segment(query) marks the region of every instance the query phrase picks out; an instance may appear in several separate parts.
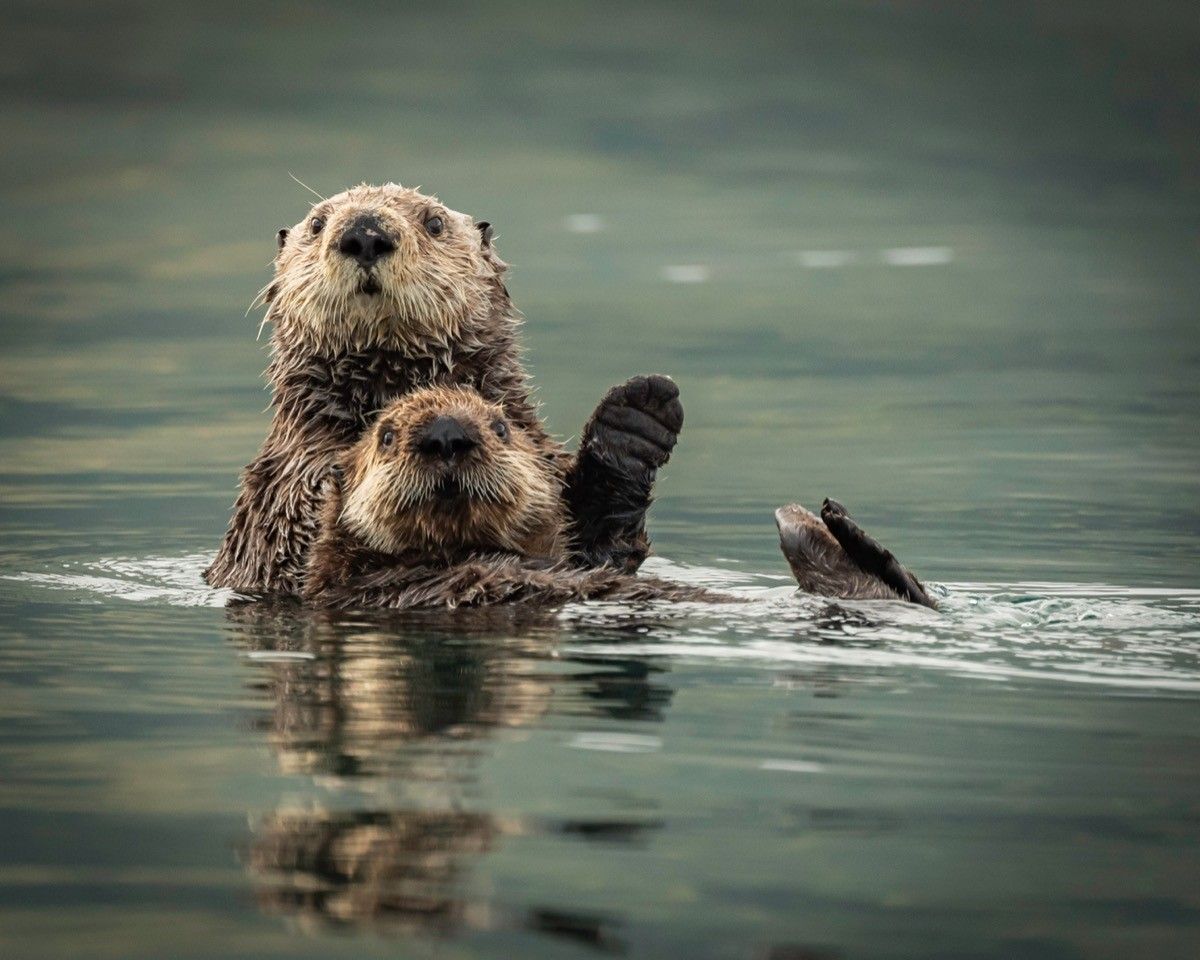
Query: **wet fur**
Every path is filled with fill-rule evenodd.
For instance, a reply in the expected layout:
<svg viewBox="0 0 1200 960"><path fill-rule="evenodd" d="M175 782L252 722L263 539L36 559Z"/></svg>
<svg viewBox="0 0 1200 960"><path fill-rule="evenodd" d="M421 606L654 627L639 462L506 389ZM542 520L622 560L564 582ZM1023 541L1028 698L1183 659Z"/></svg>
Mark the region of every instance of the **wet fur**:
<svg viewBox="0 0 1200 960"><path fill-rule="evenodd" d="M577 461L544 431L515 339L521 319L502 280L506 266L492 247L489 228L414 190L390 184L379 187L362 185L317 204L299 225L282 232L274 278L261 294L272 329L272 357L267 373L272 392L273 421L258 456L245 468L229 528L205 577L209 584L251 594L300 592L309 546L318 528L323 481L330 468L389 402L422 385L449 384L471 386L523 428L561 480L570 509L566 532L580 561L594 566L614 561L634 569L648 553L643 525L654 469L628 471L628 458L606 458L603 444ZM360 293L364 279L358 266L335 251L338 238L357 216L368 212L384 221L398 249L372 267L376 295ZM447 225L441 237L429 237L422 224L435 214ZM324 221L319 233L312 230L313 216ZM608 464L621 468L610 476Z"/></svg>
<svg viewBox="0 0 1200 960"><path fill-rule="evenodd" d="M825 499L820 517L798 504L792 504L779 508L775 514L781 548L801 589L809 593L845 599L876 599L905 600L936 609L937 604L918 579L901 565L891 553L857 526L838 502Z"/></svg>
<svg viewBox="0 0 1200 960"><path fill-rule="evenodd" d="M439 387L416 392L392 404L330 474L325 486L320 531L309 558L303 596L319 605L329 607L451 608L521 603L546 606L587 599L654 600L726 599L704 590L631 575L614 567L583 568L568 556L567 520L559 475L521 428L513 424L503 440L490 428L504 409L465 389ZM417 437L436 416L452 416L479 444L449 466L418 455ZM438 496L439 483L450 481L463 493L448 502Z"/></svg>
<svg viewBox="0 0 1200 960"><path fill-rule="evenodd" d="M504 408L463 387L422 389L390 405L331 473L326 487L321 532L310 554L304 597L322 607L451 608L522 604L542 607L595 599L738 602L736 597L630 574L615 567L584 569L567 553L565 531L567 522L557 474L520 427L500 423ZM897 563L893 555L856 526L841 505L827 499L820 518L795 503L776 512L782 548L802 589L813 594L858 599L903 599L936 607L918 580ZM435 419L448 417L474 445L450 457L423 453L422 440ZM596 419L624 421L626 413L603 406Z"/></svg>
<svg viewBox="0 0 1200 960"><path fill-rule="evenodd" d="M645 530L645 516L652 499L652 491L657 469L667 462L683 424L683 411L674 382L662 376L634 378L608 391L587 424L565 495L569 512L573 518L577 559L590 566L605 564L635 573L650 551Z"/></svg>
<svg viewBox="0 0 1200 960"><path fill-rule="evenodd" d="M476 392L459 386L422 389L388 408L343 461L339 487L347 492L341 499L338 521L368 548L385 554L450 555L480 549L498 549L532 557L565 555L566 547L560 480L525 429L509 425L501 404L489 404ZM423 457L415 450L426 427L438 417L449 417L464 425L476 446L450 463ZM449 500L438 492L445 483L461 493ZM498 435L493 426L501 426L506 435Z"/></svg>
<svg viewBox="0 0 1200 960"><path fill-rule="evenodd" d="M808 593L852 599L899 599L898 594L877 578L865 572L854 563L818 516L798 504L792 504L776 510L776 520L780 535L781 548L801 589Z"/></svg>
<svg viewBox="0 0 1200 960"><path fill-rule="evenodd" d="M339 608L450 609L511 604L550 606L589 600L609 600L629 602L664 600L676 601L737 602L735 598L654 578L629 575L612 568L583 569L564 561L541 564L513 554L481 553L455 563L399 564L394 562L378 566L368 560L360 572L311 592L309 597L323 606Z"/></svg>

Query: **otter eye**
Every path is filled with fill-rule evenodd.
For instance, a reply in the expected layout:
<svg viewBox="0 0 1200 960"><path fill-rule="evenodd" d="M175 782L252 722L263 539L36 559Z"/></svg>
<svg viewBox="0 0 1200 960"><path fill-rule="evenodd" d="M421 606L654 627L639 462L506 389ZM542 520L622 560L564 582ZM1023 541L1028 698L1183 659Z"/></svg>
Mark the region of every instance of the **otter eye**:
<svg viewBox="0 0 1200 960"><path fill-rule="evenodd" d="M380 435L380 445L385 448L392 446L395 440L395 435L393 430L387 429Z"/></svg>
<svg viewBox="0 0 1200 960"><path fill-rule="evenodd" d="M318 216L310 219L310 228L313 235L319 234L325 223L324 219Z"/></svg>
<svg viewBox="0 0 1200 960"><path fill-rule="evenodd" d="M509 430L507 424L502 420L498 419L492 423L491 428L496 435L502 440L507 440L509 436Z"/></svg>
<svg viewBox="0 0 1200 960"><path fill-rule="evenodd" d="M431 236L438 236L444 231L444 223L441 217L434 216L425 221L424 227Z"/></svg>

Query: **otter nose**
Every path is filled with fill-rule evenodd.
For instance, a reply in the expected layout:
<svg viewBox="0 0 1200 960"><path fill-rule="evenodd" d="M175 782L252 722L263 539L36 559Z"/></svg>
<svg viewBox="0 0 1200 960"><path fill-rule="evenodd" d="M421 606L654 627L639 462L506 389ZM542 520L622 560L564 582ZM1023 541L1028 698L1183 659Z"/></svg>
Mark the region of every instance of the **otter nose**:
<svg viewBox="0 0 1200 960"><path fill-rule="evenodd" d="M357 218L342 235L338 244L339 251L344 255L353 259L364 268L372 265L378 260L394 251L396 246L381 222L374 216L364 215Z"/></svg>
<svg viewBox="0 0 1200 960"><path fill-rule="evenodd" d="M473 439L456 419L442 415L432 421L418 439L417 446L420 453L445 460L450 460L469 451L478 445L477 440Z"/></svg>

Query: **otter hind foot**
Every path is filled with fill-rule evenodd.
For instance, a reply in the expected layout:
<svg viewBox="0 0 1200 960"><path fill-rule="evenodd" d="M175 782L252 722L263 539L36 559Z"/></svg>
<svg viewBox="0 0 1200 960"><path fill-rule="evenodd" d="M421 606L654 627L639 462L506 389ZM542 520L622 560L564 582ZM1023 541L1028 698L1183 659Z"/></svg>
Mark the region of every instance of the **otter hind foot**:
<svg viewBox="0 0 1200 960"><path fill-rule="evenodd" d="M781 547L802 590L816 594L851 599L902 599L936 609L937 605L917 578L902 566L890 552L854 523L843 506L836 501L825 499L820 518L797 503L782 507L775 512Z"/></svg>
<svg viewBox="0 0 1200 960"><path fill-rule="evenodd" d="M861 569L876 576L904 599L936 609L937 604L929 595L918 578L905 568L890 551L860 528L849 515L844 506L827 497L823 502L821 514L823 522L843 548Z"/></svg>

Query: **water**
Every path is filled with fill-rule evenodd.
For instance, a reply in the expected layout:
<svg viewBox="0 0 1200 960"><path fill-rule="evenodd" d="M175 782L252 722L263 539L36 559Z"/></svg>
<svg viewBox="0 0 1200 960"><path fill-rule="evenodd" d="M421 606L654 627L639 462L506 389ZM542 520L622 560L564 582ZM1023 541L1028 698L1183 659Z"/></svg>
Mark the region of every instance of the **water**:
<svg viewBox="0 0 1200 960"><path fill-rule="evenodd" d="M1197 271L1197 28L1187 5L1053 4L954 9L877 4L589 6L492 4L450 8L8 5L0 15L0 171L0 953L6 957L667 956L750 958L903 957L1193 957L1200 942L1200 731ZM326 194L361 179L417 183L496 225L548 422L569 437L610 382L655 369L680 380L688 421L653 512L657 572L746 594L733 608L587 606L539 616L329 617L229 603L199 580L224 526L237 474L265 431L258 316L242 314L265 277L276 227L298 220L308 201L289 171ZM778 503L835 495L942 593L943 612L815 600L789 590L770 515Z"/></svg>

